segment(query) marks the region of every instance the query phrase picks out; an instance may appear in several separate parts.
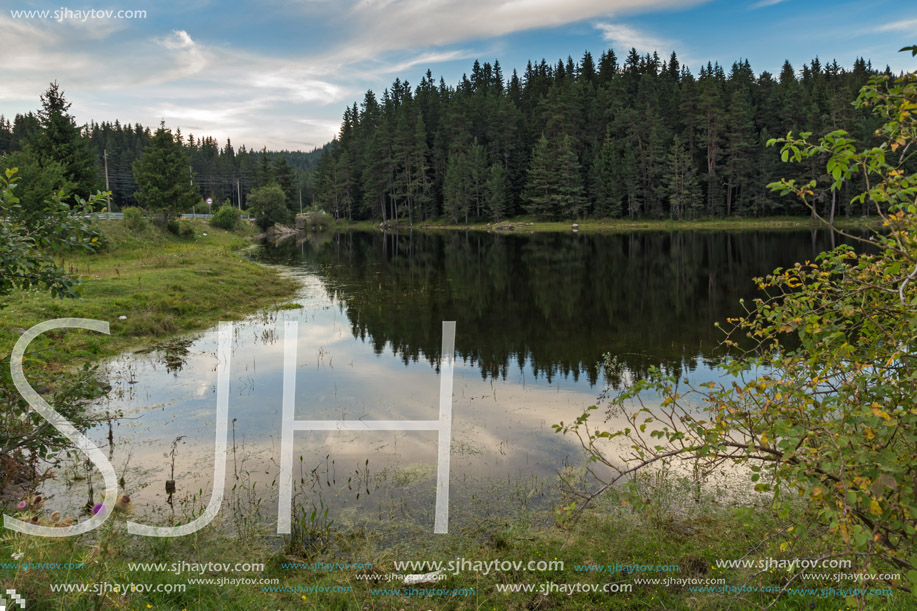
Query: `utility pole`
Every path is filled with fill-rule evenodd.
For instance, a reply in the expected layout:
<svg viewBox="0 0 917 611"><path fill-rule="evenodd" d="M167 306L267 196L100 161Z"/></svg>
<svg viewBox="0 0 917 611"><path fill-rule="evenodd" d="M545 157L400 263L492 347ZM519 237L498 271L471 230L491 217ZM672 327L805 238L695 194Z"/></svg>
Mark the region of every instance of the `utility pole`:
<svg viewBox="0 0 917 611"><path fill-rule="evenodd" d="M241 205L240 179L239 181L238 177L236 180L238 205L238 207L240 211L242 210Z"/></svg>
<svg viewBox="0 0 917 611"><path fill-rule="evenodd" d="M193 189L193 169L191 164L189 164L189 174L190 184ZM196 219L196 206L192 205L193 214L193 218ZM182 215L180 212L179 217L180 219Z"/></svg>
<svg viewBox="0 0 917 611"><path fill-rule="evenodd" d="M103 149L103 154L105 174L105 182L107 195L106 218L110 218L111 208L111 201L109 183L109 179L107 159L107 149Z"/></svg>

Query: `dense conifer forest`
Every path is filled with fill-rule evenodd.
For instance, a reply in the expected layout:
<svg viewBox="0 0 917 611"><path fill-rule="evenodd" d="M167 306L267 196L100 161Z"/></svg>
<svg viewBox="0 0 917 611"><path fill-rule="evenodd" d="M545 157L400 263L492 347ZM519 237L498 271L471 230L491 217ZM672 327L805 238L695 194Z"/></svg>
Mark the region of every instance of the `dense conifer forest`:
<svg viewBox="0 0 917 611"><path fill-rule="evenodd" d="M876 71L862 58L849 68L814 60L797 70L787 61L778 75L755 73L747 61L737 61L728 69L709 63L695 75L672 54L668 60L632 50L622 60L610 49L596 60L587 51L579 61L529 63L523 73L505 77L499 63L476 63L455 87L434 79L429 70L416 88L398 79L379 98L371 91L345 111L339 134L319 163L314 181L318 203L341 218L415 222L444 215L459 223L531 214L543 219L572 219L588 217L696 218L808 213L801 203L769 193L765 186L788 173L776 149L765 147L768 139L802 131L820 132L852 126L854 139L870 141L876 127L875 119L851 106L859 90ZM848 192L820 194L818 203L828 214L862 214L863 209L849 204L856 185ZM816 160L793 170L809 177L818 165Z"/></svg>
<svg viewBox="0 0 917 611"><path fill-rule="evenodd" d="M245 208L247 196L252 189L275 182L283 188L288 204L298 212L300 194L306 206L312 203L311 174L323 149L307 152L293 151L248 150L244 144L235 149L229 140L222 146L212 137L183 136L180 129L176 129L174 135L179 138L189 159L189 179L203 198L211 197L216 203L229 202L232 206ZM109 187L112 192L113 209L139 205L134 195L138 187L131 165L140 158L153 137L152 129L139 124L129 125L116 122L91 123L75 129L82 144L73 146L76 155L85 155L88 165L94 169L89 180L77 181L75 192L83 196L105 187L105 158L107 154ZM35 113L17 114L12 121L0 116L0 155L7 166L16 165L27 184L32 173L23 170L33 164L41 166L47 182L48 171L44 158L54 158L43 144L48 121L41 116L47 109ZM68 105L60 92L62 104ZM56 108L59 114L67 108Z"/></svg>
<svg viewBox="0 0 917 611"><path fill-rule="evenodd" d="M201 196L245 209L249 191L275 183L285 192L285 205L295 212L315 205L341 219L414 223L443 217L451 222L494 221L526 213L541 219L742 217L809 213L797 200L777 196L765 186L790 172L811 177L819 161L788 168L765 142L793 131L818 133L846 127L859 142L870 142L877 125L874 117L852 107L858 91L876 71L867 60L859 59L849 68L813 60L798 71L787 61L778 75L755 73L747 61L737 61L727 70L718 64L706 64L696 75L673 54L668 60L632 49L622 61L609 49L596 60L587 51L580 60L529 63L522 74L504 75L499 62L476 62L455 87L427 72L416 88L399 78L379 96L368 90L361 103L346 107L338 136L330 143L312 152L252 150L174 130L189 160L189 180ZM108 122L58 126L58 145L46 136L53 117L64 116L69 105L54 83L48 93L61 98L38 111L0 119L0 152L7 166L17 165L26 184L30 175L53 176L43 158L60 159L62 142L67 145L64 179L81 196L104 187L106 156L113 209L137 205L133 165L152 140L149 127ZM826 216L870 213L849 200L861 187L850 183L841 193L820 192L815 203Z"/></svg>

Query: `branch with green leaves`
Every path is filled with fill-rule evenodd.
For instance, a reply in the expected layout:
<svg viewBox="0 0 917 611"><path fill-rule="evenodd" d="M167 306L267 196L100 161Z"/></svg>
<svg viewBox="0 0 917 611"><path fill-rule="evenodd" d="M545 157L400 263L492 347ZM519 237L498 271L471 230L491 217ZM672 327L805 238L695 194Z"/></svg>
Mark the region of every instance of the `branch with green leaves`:
<svg viewBox="0 0 917 611"><path fill-rule="evenodd" d="M780 144L784 162L824 161L829 190L838 191L856 177L866 186L853 200L874 207L885 223L867 240L869 248L857 253L849 244L754 280L762 293L741 318L730 319L724 342L732 354L719 365L727 381L693 386L654 369L647 378L633 383L611 400L605 425L591 423L597 407L591 407L573 423L554 425L557 432L575 434L591 462L600 462L610 474L595 491L578 493L584 500L579 510L610 488L664 462L680 461L691 465L697 478L728 468L732 477L748 482L748 493L766 494L778 519L795 521L780 537L779 550L816 546L821 554L854 557L858 570L904 574L889 584L908 593L917 589L917 287L917 159L917 74L873 77L853 103L882 119L877 146L861 146L842 129L813 141L811 132L770 141L768 145ZM798 197L817 214L811 199L824 184L786 180L769 185L773 191Z"/></svg>
<svg viewBox="0 0 917 611"><path fill-rule="evenodd" d="M27 219L15 194L18 179L16 169L8 169L0 177L0 295L8 294L13 290L38 288L49 291L55 297L79 297L78 280L65 272L54 260L54 256L67 251L95 251L101 246L100 234L93 221L93 211L104 199L104 194L96 194L87 201L75 196L73 204L66 204L63 193L50 194L51 204L44 215L38 220Z"/></svg>

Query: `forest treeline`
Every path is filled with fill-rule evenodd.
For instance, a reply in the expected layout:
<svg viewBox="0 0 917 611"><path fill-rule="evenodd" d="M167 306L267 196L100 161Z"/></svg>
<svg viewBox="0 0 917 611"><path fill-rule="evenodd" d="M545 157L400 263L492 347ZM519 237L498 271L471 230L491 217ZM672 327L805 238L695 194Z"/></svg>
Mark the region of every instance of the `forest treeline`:
<svg viewBox="0 0 917 611"><path fill-rule="evenodd" d="M727 72L720 64L707 64L696 76L672 54L668 61L632 49L622 63L611 49L602 53L597 63L587 51L579 61L529 63L523 73L504 78L500 64L475 61L471 73L451 87L428 71L415 89L398 78L379 98L371 91L345 110L339 134L330 144L310 152L236 149L228 139L222 147L214 138L174 133L189 161L188 179L201 197L247 209L250 191L276 183L284 193L284 207L295 213L314 204L341 219L415 222L446 216L454 222L502 219L525 213L544 219L600 217L686 218L808 213L796 199L779 197L765 187L776 179L817 175L818 161L788 167L766 142L790 131L819 133L845 127L857 141L870 142L877 126L875 117L852 107L858 91L877 70L861 58L850 69L815 59L797 71L786 61L777 77L765 71L756 75L747 61L736 61ZM84 197L105 186L105 163L114 209L138 205L133 165L149 146L154 135L147 126L104 122L77 126L56 83L42 97L42 109L8 119L0 116L0 154L6 167L19 167L23 192L47 193L61 188ZM847 184L840 193L820 192L815 203L825 215L869 213L849 200L863 185Z"/></svg>
<svg viewBox="0 0 917 611"><path fill-rule="evenodd" d="M56 83L42 97L42 108L36 112L17 114L12 121L0 115L0 157L6 167L19 167L24 189L47 192L61 188L84 197L97 190L104 190L106 157L113 209L139 205L135 197L138 187L132 165L141 157L153 138L153 130L138 123L134 125L106 122L76 126L67 111L69 105ZM228 138L223 147L212 137L183 136L177 127L174 136L180 141L189 161L188 177L203 200L209 197L217 203L228 202L234 207L246 208L247 195L254 189L276 183L282 187L291 210L299 212L300 197L306 207L312 204L311 175L322 152L321 148L309 152L250 150L243 144L236 150Z"/></svg>
<svg viewBox="0 0 917 611"><path fill-rule="evenodd" d="M781 165L779 151L765 146L768 139L802 131L821 132L845 128L859 141L870 141L877 126L875 118L851 105L859 90L877 70L861 58L849 69L814 59L798 72L786 61L779 75L755 74L747 60L734 63L728 71L718 64L706 64L696 76L673 55L666 61L655 54L640 55L634 48L622 61L609 49L596 62L588 51L579 61L529 63L523 73L504 78L499 62L475 64L455 87L435 81L429 70L416 88L399 79L378 98L371 90L344 112L340 132L319 163L314 177L317 202L340 218L417 222L446 214L452 221L495 220L527 213L547 220L592 217L656 217L675 218L804 214L809 210L791 198L781 198L765 188L768 183L798 172L799 177L816 175L817 160L804 167ZM858 184L838 194L822 193L816 203L829 213L862 214L864 209L849 204Z"/></svg>

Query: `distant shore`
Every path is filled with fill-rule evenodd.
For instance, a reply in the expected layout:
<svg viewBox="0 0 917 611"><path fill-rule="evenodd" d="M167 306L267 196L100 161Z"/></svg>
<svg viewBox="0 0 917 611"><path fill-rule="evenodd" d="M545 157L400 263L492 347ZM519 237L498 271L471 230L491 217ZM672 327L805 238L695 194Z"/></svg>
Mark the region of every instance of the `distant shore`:
<svg viewBox="0 0 917 611"><path fill-rule="evenodd" d="M416 223L412 226L405 221L396 224L389 222L384 225L387 230L448 231L487 231L504 233L567 232L577 231L581 233L609 233L641 231L716 231L825 229L829 226L821 220L798 216L751 217L740 217L687 220L649 219L597 219L554 221L543 221L530 217L517 217L493 223L473 222L466 225L437 220ZM877 226L881 221L877 216L865 217L835 218L835 227L839 229L857 229ZM339 221L336 228L348 230L379 230L381 225L376 221Z"/></svg>

